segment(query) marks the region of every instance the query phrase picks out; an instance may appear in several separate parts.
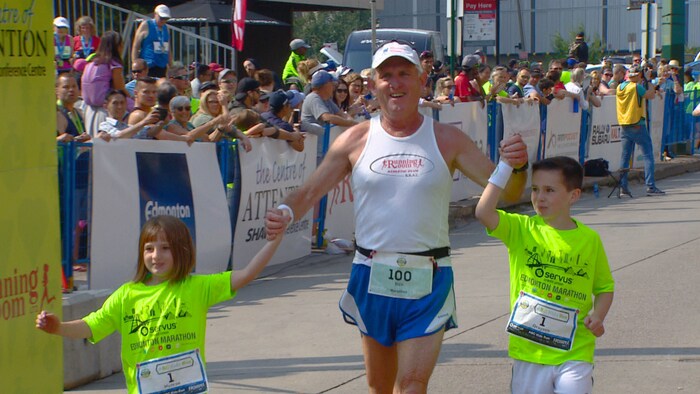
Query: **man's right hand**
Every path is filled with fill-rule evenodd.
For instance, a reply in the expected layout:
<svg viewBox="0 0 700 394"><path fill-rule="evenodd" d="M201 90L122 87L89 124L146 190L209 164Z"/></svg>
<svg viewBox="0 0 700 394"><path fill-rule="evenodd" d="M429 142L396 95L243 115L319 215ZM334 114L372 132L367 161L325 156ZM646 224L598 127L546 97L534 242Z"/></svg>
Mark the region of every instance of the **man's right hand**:
<svg viewBox="0 0 700 394"><path fill-rule="evenodd" d="M143 126L154 124L158 123L160 121L160 117L157 111L152 111L141 121Z"/></svg>
<svg viewBox="0 0 700 394"><path fill-rule="evenodd" d="M276 208L272 208L267 211L265 219L265 225L266 235L268 240L274 240L279 236L283 236L286 229L291 219L286 210Z"/></svg>

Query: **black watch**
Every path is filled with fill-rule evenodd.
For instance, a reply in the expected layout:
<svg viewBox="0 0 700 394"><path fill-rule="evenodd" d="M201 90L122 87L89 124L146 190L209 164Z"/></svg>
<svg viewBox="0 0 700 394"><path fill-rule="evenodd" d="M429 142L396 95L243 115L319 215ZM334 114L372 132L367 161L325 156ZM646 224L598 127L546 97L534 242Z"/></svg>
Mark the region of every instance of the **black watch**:
<svg viewBox="0 0 700 394"><path fill-rule="evenodd" d="M526 172L528 170L529 166L529 162L526 162L522 167L515 169L512 170L513 175L514 174L517 174L522 172Z"/></svg>

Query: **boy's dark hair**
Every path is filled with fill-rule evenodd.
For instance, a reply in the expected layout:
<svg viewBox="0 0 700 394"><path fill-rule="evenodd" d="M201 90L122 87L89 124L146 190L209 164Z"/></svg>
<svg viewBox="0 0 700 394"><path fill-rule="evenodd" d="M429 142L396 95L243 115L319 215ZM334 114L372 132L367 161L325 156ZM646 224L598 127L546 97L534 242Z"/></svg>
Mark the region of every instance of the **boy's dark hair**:
<svg viewBox="0 0 700 394"><path fill-rule="evenodd" d="M537 171L543 170L554 171L561 171L563 182L568 192L576 189L581 189L583 181L584 173L583 168L579 162L569 157L561 156L557 156L555 157L548 158L535 162L532 166L533 175Z"/></svg>
<svg viewBox="0 0 700 394"><path fill-rule="evenodd" d="M178 95L177 88L171 83L166 81L160 84L157 89L157 101L159 106L163 108L169 108L169 104L172 99L173 98Z"/></svg>
<svg viewBox="0 0 700 394"><path fill-rule="evenodd" d="M553 83L555 82L547 78L542 78L538 83L538 87L543 91L544 89L553 88L555 84Z"/></svg>
<svg viewBox="0 0 700 394"><path fill-rule="evenodd" d="M121 95L126 99L127 97L126 93L124 91L115 89L111 89L106 93L105 98L105 102L108 102L113 95Z"/></svg>

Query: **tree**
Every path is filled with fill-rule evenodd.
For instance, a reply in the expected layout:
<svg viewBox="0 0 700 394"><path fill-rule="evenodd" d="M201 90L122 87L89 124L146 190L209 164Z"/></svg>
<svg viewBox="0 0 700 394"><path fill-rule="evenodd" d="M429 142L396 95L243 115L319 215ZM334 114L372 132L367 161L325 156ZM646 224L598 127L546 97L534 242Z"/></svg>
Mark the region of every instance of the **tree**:
<svg viewBox="0 0 700 394"><path fill-rule="evenodd" d="M552 39L552 46L554 49L554 58L563 59L568 57L570 44L575 40L576 35L580 32L585 31L584 24L579 24L576 28L570 31L568 40L562 37L559 33L555 33ZM598 34L595 34L592 41L588 42L589 54L589 63L591 64L600 63L602 57L605 52L605 45Z"/></svg>
<svg viewBox="0 0 700 394"><path fill-rule="evenodd" d="M324 43L336 42L338 45L338 50L342 53L345 46L347 37L352 31L356 30L369 29L371 16L368 10L360 11L294 12L293 36L304 39L310 45L315 49L322 47Z"/></svg>

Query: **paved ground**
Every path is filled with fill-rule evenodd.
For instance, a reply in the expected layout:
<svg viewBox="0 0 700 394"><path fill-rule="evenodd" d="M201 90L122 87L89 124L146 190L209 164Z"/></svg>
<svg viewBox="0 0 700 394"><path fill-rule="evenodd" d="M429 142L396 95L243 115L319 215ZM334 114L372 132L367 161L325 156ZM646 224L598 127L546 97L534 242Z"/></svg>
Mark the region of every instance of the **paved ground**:
<svg viewBox="0 0 700 394"><path fill-rule="evenodd" d="M606 198L610 187L602 186L599 199L587 192L575 207L574 215L601 234L617 284L615 300L606 323L607 332L599 341L594 375L596 393L697 393L700 385L700 286L700 171L661 179L657 185L668 192L666 196L629 199ZM208 371L213 393L361 393L366 391L359 337L355 328L342 322L336 305L348 278L351 258L343 256L314 255L296 263L267 269L262 277L243 290L235 300L210 310L207 343ZM430 384L430 393L508 393L511 362L507 356L507 335L504 330L508 308L508 275L506 250L498 241L488 238L478 223L469 220L451 231L456 280L455 284L460 326L446 334L441 356ZM86 393L115 393L124 391L123 376L115 375L74 390ZM644 188L636 183L631 189L635 195L643 196ZM681 174L681 169L665 175Z"/></svg>

